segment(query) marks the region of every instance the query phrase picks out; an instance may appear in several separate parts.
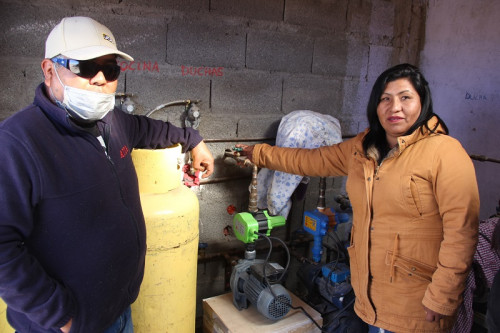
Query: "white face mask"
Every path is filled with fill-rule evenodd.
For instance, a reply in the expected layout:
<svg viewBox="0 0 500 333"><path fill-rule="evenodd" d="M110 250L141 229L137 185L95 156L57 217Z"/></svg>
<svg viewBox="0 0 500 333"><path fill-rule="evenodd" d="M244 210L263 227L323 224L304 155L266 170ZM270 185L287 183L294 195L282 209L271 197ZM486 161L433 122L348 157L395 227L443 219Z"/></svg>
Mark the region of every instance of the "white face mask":
<svg viewBox="0 0 500 333"><path fill-rule="evenodd" d="M64 95L62 103L54 97L56 104L67 111L71 117L72 117L85 122L90 122L102 119L108 112L112 111L115 105L115 93L100 93L72 87L63 84L55 68L56 75L59 81L64 88Z"/></svg>

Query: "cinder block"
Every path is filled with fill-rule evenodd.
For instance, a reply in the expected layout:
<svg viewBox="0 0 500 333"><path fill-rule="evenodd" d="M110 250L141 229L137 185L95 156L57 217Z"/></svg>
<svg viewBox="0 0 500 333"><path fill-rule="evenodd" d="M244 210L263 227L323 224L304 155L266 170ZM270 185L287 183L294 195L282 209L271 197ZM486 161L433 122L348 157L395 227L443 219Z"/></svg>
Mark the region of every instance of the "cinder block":
<svg viewBox="0 0 500 333"><path fill-rule="evenodd" d="M223 76L212 80L212 111L215 113L244 113L248 115L252 115L275 114L280 112L281 108L282 83L280 77L261 72L244 70L245 71L228 71L224 72Z"/></svg>
<svg viewBox="0 0 500 333"><path fill-rule="evenodd" d="M239 16L254 19L262 20L281 21L283 18L284 0L276 0L272 1L264 0L254 0L250 1L246 0L211 0L210 5L210 11L219 14L230 16Z"/></svg>
<svg viewBox="0 0 500 333"><path fill-rule="evenodd" d="M360 119L366 119L366 109L371 89L371 85L364 80L358 80L355 79L351 80L343 80L343 88L342 99L343 97L342 108L338 114L338 118L341 123L342 133L344 135L356 135L360 129L358 125Z"/></svg>
<svg viewBox="0 0 500 333"><path fill-rule="evenodd" d="M281 119L281 115L269 116L264 116L254 117L244 113L234 114L219 114L210 114L202 116L200 128L200 132L204 137L212 139L217 139L258 138L275 138L278 126Z"/></svg>
<svg viewBox="0 0 500 333"><path fill-rule="evenodd" d="M346 76L357 78L362 78L366 77L367 73L367 69L368 63L367 59L369 55L369 46L366 40L350 40L348 44L347 58L346 73L345 71Z"/></svg>
<svg viewBox="0 0 500 333"><path fill-rule="evenodd" d="M380 74L391 66L391 56L394 51L394 47L372 45L370 47L368 62L368 70L367 81L372 86L376 79Z"/></svg>
<svg viewBox="0 0 500 333"><path fill-rule="evenodd" d="M311 69L313 49L313 40L304 35L296 35L274 32L259 32L256 31L248 33L247 46L247 59L246 63L248 68L265 70L289 72L301 72L309 73Z"/></svg>
<svg viewBox="0 0 500 333"><path fill-rule="evenodd" d="M128 16L125 17L116 15L106 16L108 14L100 16L94 18L106 25L113 33L117 41L118 48L124 52L128 53L133 57L135 62L140 63L162 63L165 61L166 49L166 24L164 18L152 17Z"/></svg>
<svg viewBox="0 0 500 333"><path fill-rule="evenodd" d="M215 21L208 22L188 21L183 21L176 19L168 24L167 41L167 62L171 64L188 66L193 64L194 66L201 65L206 66L240 68L244 67L245 59L245 42L246 36L244 31L240 26L234 25L223 25Z"/></svg>
<svg viewBox="0 0 500 333"><path fill-rule="evenodd" d="M362 35L360 36L368 36L368 30L370 26L369 22L371 18L372 5L372 1L348 1L347 18L347 27L346 31L350 33L357 33Z"/></svg>
<svg viewBox="0 0 500 333"><path fill-rule="evenodd" d="M365 118L360 120L359 119L358 126L358 132L360 132L364 130L369 127L369 124L367 119Z"/></svg>
<svg viewBox="0 0 500 333"><path fill-rule="evenodd" d="M0 76L3 82L7 83L2 88L2 94L0 94L0 121L10 116L29 105L33 102L36 88L44 79L40 64L42 59L32 58L8 57L2 57L0 60Z"/></svg>
<svg viewBox="0 0 500 333"><path fill-rule="evenodd" d="M312 72L316 74L328 74L340 76L346 75L348 58L348 45L349 41L345 39L335 39L331 37L324 37L322 38L316 39L314 47L314 52Z"/></svg>
<svg viewBox="0 0 500 333"><path fill-rule="evenodd" d="M341 76L347 76L362 77L366 75L367 60L369 47L368 44L362 41L345 39L336 39L330 36L315 40L313 63L313 73L334 75Z"/></svg>
<svg viewBox="0 0 500 333"><path fill-rule="evenodd" d="M342 119L339 119L340 124L342 132L342 136L347 137L352 137L358 134L359 126L359 122L348 118L348 119L342 117Z"/></svg>
<svg viewBox="0 0 500 333"><path fill-rule="evenodd" d="M150 111L163 104L179 100L201 100L200 108L202 113L202 118L204 112L209 109L210 85L210 79L203 77L182 77L180 67L174 66L170 66L162 64L158 66L158 71L150 71L144 70L127 72L126 83L127 93L133 93L132 99L136 104L136 114L145 114ZM178 126L183 125L180 121L184 110L184 106L166 108L155 112L153 118L171 121L173 123ZM124 85L125 74L120 79ZM119 92L124 92L120 88Z"/></svg>
<svg viewBox="0 0 500 333"><path fill-rule="evenodd" d="M45 51L45 41L49 33L56 24L60 22L61 18L65 16L65 12L64 8L51 8L46 6L28 5L22 2L15 3L11 2L3 2L0 17L0 29L2 33L0 40L0 56L18 56L33 57L43 59Z"/></svg>
<svg viewBox="0 0 500 333"><path fill-rule="evenodd" d="M390 40L394 34L395 10L394 3L389 1L379 0L373 0L372 5L370 23L370 35L387 36ZM411 11L411 2L408 2L408 11Z"/></svg>
<svg viewBox="0 0 500 333"><path fill-rule="evenodd" d="M175 0L147 0L147 7L155 7L167 9L167 16L168 14L168 10L171 9L182 11L197 12L195 13L204 12L208 12L209 8L209 4L210 0L185 0L181 1ZM133 0L136 6L145 6L144 1L142 0Z"/></svg>
<svg viewBox="0 0 500 333"><path fill-rule="evenodd" d="M223 114L219 113L215 114L212 112L204 112L200 121L200 132L204 138L213 139L233 139L237 137L238 125L238 121L241 114L231 114L233 113Z"/></svg>
<svg viewBox="0 0 500 333"><path fill-rule="evenodd" d="M276 138L277 130L282 117L282 115L276 115L272 116L245 117L240 118L238 122L238 138Z"/></svg>
<svg viewBox="0 0 500 333"><path fill-rule="evenodd" d="M201 190L204 197L211 195L212 199L200 200L200 210L203 214L200 218L200 241L211 244L215 244L234 240L234 236L224 236L224 228L232 225L232 216L227 213L227 207L232 204L234 204L239 200L236 200L238 190L241 191L248 193L248 185L240 182L228 182L223 185L236 185L240 188L229 191L226 188L225 192L221 183L204 185ZM221 195L225 198L221 199L215 197ZM238 246L235 242L234 246ZM247 184L250 180L249 177Z"/></svg>
<svg viewBox="0 0 500 333"><path fill-rule="evenodd" d="M371 89L371 85L364 80L343 80L343 92L342 97L343 99L341 112L337 116L340 122L343 136L354 136L365 129L368 125L366 114L366 109Z"/></svg>
<svg viewBox="0 0 500 333"><path fill-rule="evenodd" d="M346 27L347 8L348 0L316 1L287 0L285 6L285 22L287 23L324 28L325 29L337 31L344 31Z"/></svg>
<svg viewBox="0 0 500 333"><path fill-rule="evenodd" d="M334 116L338 114L342 107L342 100L341 81L337 79L319 76L309 76L303 77L296 76L285 79L283 93L283 112L288 113L295 110L310 110Z"/></svg>
<svg viewBox="0 0 500 333"><path fill-rule="evenodd" d="M107 26L113 33L117 41L118 48L140 60L165 59L165 52L166 27L163 19L151 17L123 16L110 14L107 10L101 10L94 8L95 12L80 12L76 13L68 7L28 6L14 3L2 4L2 13L11 13L0 20L0 29L5 32L0 42L0 55L25 56L38 56L41 60L44 56L45 41L52 28L58 24L63 17L79 15L91 17ZM17 12L23 13L16 16ZM23 19L19 20L20 15Z"/></svg>

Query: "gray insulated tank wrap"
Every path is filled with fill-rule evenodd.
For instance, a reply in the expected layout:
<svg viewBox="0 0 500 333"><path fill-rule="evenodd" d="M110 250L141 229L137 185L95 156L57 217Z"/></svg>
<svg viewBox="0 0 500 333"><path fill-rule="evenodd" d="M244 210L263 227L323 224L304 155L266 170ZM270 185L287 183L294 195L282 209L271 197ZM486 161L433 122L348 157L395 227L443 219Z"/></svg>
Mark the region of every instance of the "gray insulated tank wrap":
<svg viewBox="0 0 500 333"><path fill-rule="evenodd" d="M245 294L250 302L255 305L260 313L272 320L277 320L283 318L289 311L291 303L291 297L285 288L279 284L271 285L272 290L276 297L276 299L267 287L266 289L258 279L251 275L250 275L244 287Z"/></svg>

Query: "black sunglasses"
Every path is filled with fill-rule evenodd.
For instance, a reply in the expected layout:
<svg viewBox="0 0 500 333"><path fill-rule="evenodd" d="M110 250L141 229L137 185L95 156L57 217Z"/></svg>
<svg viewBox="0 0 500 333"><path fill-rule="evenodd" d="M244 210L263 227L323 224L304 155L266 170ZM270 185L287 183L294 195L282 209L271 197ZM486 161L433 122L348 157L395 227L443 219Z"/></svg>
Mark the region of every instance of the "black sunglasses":
<svg viewBox="0 0 500 333"><path fill-rule="evenodd" d="M121 71L121 67L115 63L101 64L96 63L94 60L82 60L68 59L55 57L50 60L66 68L75 74L83 78L89 79L95 77L98 73L102 71L107 81L113 81L117 80L119 76Z"/></svg>

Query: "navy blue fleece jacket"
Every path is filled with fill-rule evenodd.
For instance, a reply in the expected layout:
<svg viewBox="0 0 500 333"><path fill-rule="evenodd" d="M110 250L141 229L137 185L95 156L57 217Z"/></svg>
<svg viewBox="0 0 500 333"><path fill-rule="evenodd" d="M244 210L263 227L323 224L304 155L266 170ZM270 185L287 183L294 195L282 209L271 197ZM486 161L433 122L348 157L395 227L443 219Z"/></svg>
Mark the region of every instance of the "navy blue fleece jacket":
<svg viewBox="0 0 500 333"><path fill-rule="evenodd" d="M146 230L140 202L137 178L130 155L133 148L163 148L179 142L186 151L196 146L202 139L195 130L178 128L168 123L140 116L127 115L116 108L97 124L107 143L107 156L96 136L73 125L65 111L54 105L46 96L44 83L37 88L33 104L0 123L0 145L2 153L0 164L0 295L8 305L7 315L10 323L19 332L55 332L73 317L72 333L98 333L108 327L136 299L143 276L146 245Z"/></svg>

